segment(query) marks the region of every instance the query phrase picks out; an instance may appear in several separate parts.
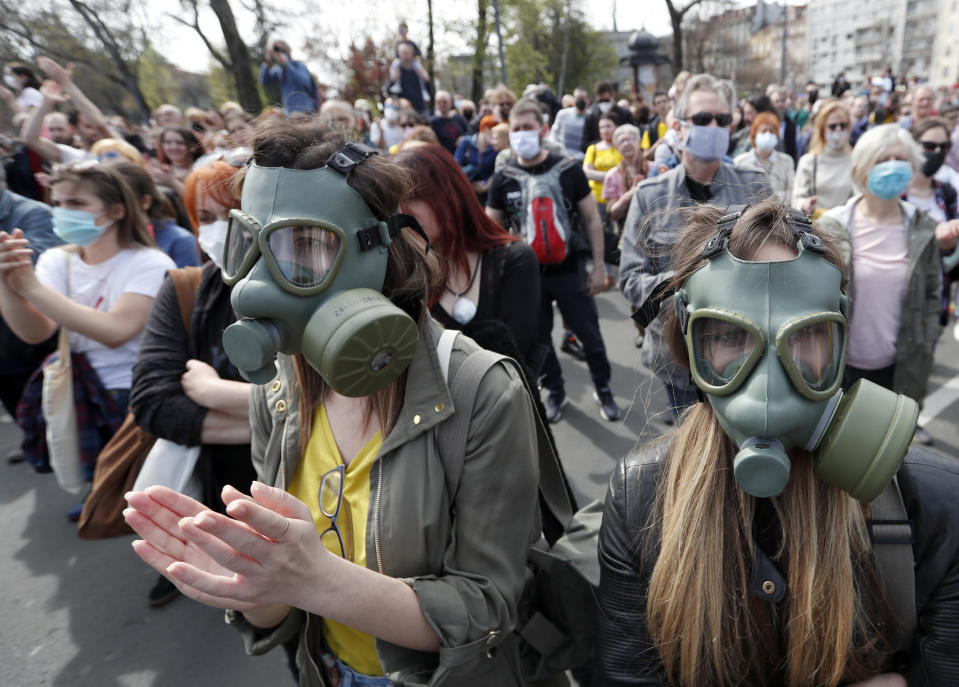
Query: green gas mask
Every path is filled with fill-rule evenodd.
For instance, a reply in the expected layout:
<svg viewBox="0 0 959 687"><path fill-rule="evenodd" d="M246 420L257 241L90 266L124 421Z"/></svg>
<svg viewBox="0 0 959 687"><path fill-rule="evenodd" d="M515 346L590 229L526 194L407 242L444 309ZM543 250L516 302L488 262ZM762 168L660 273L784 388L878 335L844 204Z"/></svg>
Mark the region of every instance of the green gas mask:
<svg viewBox="0 0 959 687"><path fill-rule="evenodd" d="M702 254L709 262L692 274L673 297L675 310L686 341L692 379L708 400L725 432L740 447L733 464L736 481L744 491L758 497L778 496L787 484L791 467L786 452L795 446L814 453L816 476L843 489L861 501L870 501L884 489L900 465L915 431L919 408L915 401L862 379L845 393L841 390L847 341L846 298L841 292L841 271L824 259L825 249L804 214L789 212L799 255L787 261L751 262L738 259L728 251L728 237L743 211L724 215Z"/></svg>
<svg viewBox="0 0 959 687"><path fill-rule="evenodd" d="M376 151L354 142L335 154L323 168L304 170L250 165L244 180L240 210L231 210L221 276L232 287L231 302L240 320L226 328L223 335L223 348L243 377L254 383L266 383L276 375L276 353L301 354L335 391L347 396L363 397L388 386L407 368L418 342L418 328L412 317L382 295L390 243L406 225L423 233L415 219L406 215L392 215L387 222L379 221L346 181L352 170Z"/></svg>

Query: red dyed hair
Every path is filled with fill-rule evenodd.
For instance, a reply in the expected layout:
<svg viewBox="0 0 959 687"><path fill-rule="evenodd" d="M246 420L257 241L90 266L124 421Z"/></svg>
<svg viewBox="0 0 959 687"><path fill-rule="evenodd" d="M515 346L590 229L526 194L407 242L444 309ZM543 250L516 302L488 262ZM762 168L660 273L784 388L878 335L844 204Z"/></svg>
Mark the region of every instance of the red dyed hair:
<svg viewBox="0 0 959 687"><path fill-rule="evenodd" d="M197 218L197 211L200 194L207 194L215 201L230 209L240 208L240 199L234 190L233 180L239 169L227 163L220 160L195 170L188 175L185 180L182 194L185 207L195 232L199 225Z"/></svg>
<svg viewBox="0 0 959 687"><path fill-rule="evenodd" d="M443 277L437 290L432 295L431 304L441 295L448 273L448 264L454 263L471 278L467 252L481 252L519 239L487 216L464 172L450 153L439 145L425 145L403 150L392 159L410 172L414 187L408 199L422 201L431 207L443 236L436 247L444 260L442 265Z"/></svg>
<svg viewBox="0 0 959 687"><path fill-rule="evenodd" d="M760 127L765 125L772 127L778 138L780 129L780 120L775 114L767 112L757 113L750 128L750 140L755 146L755 139Z"/></svg>

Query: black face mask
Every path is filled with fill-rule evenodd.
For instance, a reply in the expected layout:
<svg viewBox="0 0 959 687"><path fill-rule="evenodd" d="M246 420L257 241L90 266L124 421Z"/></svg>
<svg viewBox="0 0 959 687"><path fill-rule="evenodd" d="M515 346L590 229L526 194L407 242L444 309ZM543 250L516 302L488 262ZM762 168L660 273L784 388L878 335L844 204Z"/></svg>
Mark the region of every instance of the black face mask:
<svg viewBox="0 0 959 687"><path fill-rule="evenodd" d="M933 177L943 165L948 151L940 151L936 152L928 152L924 153L925 161L921 169L922 174L928 177Z"/></svg>
<svg viewBox="0 0 959 687"><path fill-rule="evenodd" d="M586 110L586 102L585 98L577 98L575 101L575 108L580 111Z"/></svg>
<svg viewBox="0 0 959 687"><path fill-rule="evenodd" d="M467 122L472 121L475 113L471 110L467 109L463 109L461 114Z"/></svg>

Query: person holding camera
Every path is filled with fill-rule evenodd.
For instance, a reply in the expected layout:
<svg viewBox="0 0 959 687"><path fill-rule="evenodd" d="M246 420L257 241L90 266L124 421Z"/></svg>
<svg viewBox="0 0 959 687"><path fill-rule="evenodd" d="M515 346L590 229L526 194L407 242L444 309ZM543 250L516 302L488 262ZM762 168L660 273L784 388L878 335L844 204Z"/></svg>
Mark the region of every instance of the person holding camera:
<svg viewBox="0 0 959 687"><path fill-rule="evenodd" d="M288 116L296 112L314 113L318 110L320 98L317 86L306 65L300 61L292 60L290 47L286 41L278 38L272 38L267 44L264 55L265 61L261 66L259 74L259 83L265 86L279 85L284 113Z"/></svg>

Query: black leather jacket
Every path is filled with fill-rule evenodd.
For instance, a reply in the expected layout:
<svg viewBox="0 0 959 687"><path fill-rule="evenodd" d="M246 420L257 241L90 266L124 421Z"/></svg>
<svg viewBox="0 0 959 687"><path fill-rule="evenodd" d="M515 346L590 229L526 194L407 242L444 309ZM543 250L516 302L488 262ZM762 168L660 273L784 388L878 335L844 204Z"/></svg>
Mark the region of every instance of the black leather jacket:
<svg viewBox="0 0 959 687"><path fill-rule="evenodd" d="M655 547L646 547L656 482L669 445L664 440L641 448L619 462L611 477L599 542L599 556L601 568L600 609L594 684L607 686L626 685L667 685L665 671L646 628L644 599L655 557ZM911 448L897 476L907 513L913 522L918 629L909 649L895 656L888 670L902 673L910 686L942 687L959 684L959 484L959 462L922 449ZM785 595L785 583L781 574L763 553L758 549L749 590L758 598L778 604ZM777 588L772 596L763 593L763 579L774 579Z"/></svg>

